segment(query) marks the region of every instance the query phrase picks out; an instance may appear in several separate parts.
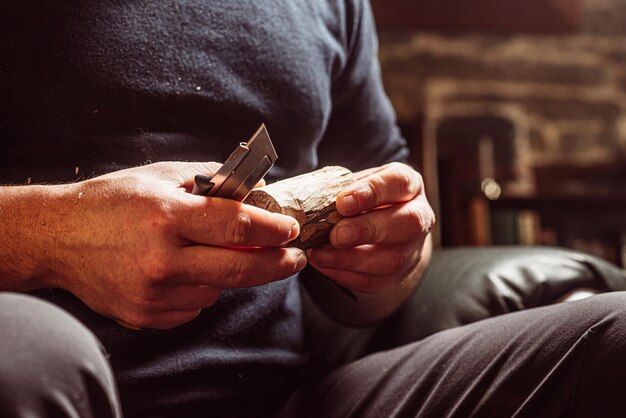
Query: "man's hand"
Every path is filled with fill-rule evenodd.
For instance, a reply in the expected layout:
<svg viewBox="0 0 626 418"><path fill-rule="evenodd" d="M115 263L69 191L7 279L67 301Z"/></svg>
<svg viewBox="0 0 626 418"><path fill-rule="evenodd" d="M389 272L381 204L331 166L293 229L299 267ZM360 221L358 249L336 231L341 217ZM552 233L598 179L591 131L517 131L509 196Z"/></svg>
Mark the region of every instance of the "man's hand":
<svg viewBox="0 0 626 418"><path fill-rule="evenodd" d="M96 311L135 326L149 328L170 328L191 320L197 316L201 309L214 305L223 289L256 286L291 276L305 266L306 258L299 249L279 248L300 234L298 223L291 217L272 213L234 201L189 194L195 173L212 174L218 169L219 164L179 163L158 163L113 173L71 185L56 186L48 195L43 215L41 234L48 247L43 272L49 285L67 289Z"/></svg>
<svg viewBox="0 0 626 418"><path fill-rule="evenodd" d="M356 173L357 179L349 189L339 194L337 201L337 210L346 218L337 223L331 232L329 246L309 251L310 264L325 276L365 297L372 296L374 301L379 294L383 296L385 306L381 307L380 315L387 315L408 297L418 282L425 253L430 254L427 237L435 222L435 216L425 196L421 175L405 164L392 163L384 166Z"/></svg>

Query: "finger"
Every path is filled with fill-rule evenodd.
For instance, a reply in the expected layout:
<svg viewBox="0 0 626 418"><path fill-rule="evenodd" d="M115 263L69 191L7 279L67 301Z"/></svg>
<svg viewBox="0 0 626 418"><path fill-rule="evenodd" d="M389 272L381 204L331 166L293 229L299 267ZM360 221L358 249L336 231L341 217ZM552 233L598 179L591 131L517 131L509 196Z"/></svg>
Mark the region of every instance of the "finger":
<svg viewBox="0 0 626 418"><path fill-rule="evenodd" d="M144 329L170 329L191 321L197 317L202 310L198 309L197 310L183 311L171 311L155 313L144 311L138 311L135 313L123 315L124 316L116 319L116 321L122 326L137 331Z"/></svg>
<svg viewBox="0 0 626 418"><path fill-rule="evenodd" d="M127 328L136 330L144 328L170 328L191 320L197 316L200 310L215 305L223 289L202 285L180 285L174 286L168 285L154 288L148 297L134 298L124 311L123 317L115 318L119 324Z"/></svg>
<svg viewBox="0 0 626 418"><path fill-rule="evenodd" d="M201 246L197 245L181 249L177 258L178 264L171 267L174 278L167 281L171 284L199 284L221 288L246 288L265 284L290 277L303 269L307 262L306 257L302 250L294 248L287 248L267 249L263 248L245 249L231 249Z"/></svg>
<svg viewBox="0 0 626 418"><path fill-rule="evenodd" d="M341 286L355 292L374 295L389 287L389 285L398 280L395 276L383 276L337 269L326 267L315 266L312 262L312 266L322 274L327 277L332 278L332 280Z"/></svg>
<svg viewBox="0 0 626 418"><path fill-rule="evenodd" d="M149 309L157 312L180 311L192 311L207 308L214 305L219 299L222 289L217 287L202 285L177 285L175 286L165 286L155 291L153 301L149 301Z"/></svg>
<svg viewBox="0 0 626 418"><path fill-rule="evenodd" d="M421 244L398 244L396 245L366 245L348 249L336 249L329 247L316 248L311 251L309 261L313 267L320 269L331 269L337 271L342 271L365 274L369 276L391 276L404 275L419 262Z"/></svg>
<svg viewBox="0 0 626 418"><path fill-rule="evenodd" d="M417 199L404 203L377 210L370 211L353 217L343 219L336 224L331 231L330 238L331 245L336 248L347 248L367 244L394 244L410 242L414 240L423 240L433 226L435 217L433 212L424 195L420 195Z"/></svg>
<svg viewBox="0 0 626 418"><path fill-rule="evenodd" d="M158 316L157 320L155 320L153 326L147 326L144 328L163 329L169 329L174 328L189 322L193 320L198 317L202 310L198 309L197 310L185 311L172 311L164 313Z"/></svg>
<svg viewBox="0 0 626 418"><path fill-rule="evenodd" d="M227 199L188 195L184 195L185 202L175 209L176 229L175 233L179 236L194 243L217 246L238 247L252 247L256 246L271 247L281 247L298 236L300 231L299 224L294 218L284 215L275 213Z"/></svg>
<svg viewBox="0 0 626 418"><path fill-rule="evenodd" d="M337 198L337 209L342 216L351 216L385 205L409 201L423 191L423 184L421 175L407 165L398 163L393 163L382 167L378 170L373 171L363 178L354 182L348 189L340 193Z"/></svg>

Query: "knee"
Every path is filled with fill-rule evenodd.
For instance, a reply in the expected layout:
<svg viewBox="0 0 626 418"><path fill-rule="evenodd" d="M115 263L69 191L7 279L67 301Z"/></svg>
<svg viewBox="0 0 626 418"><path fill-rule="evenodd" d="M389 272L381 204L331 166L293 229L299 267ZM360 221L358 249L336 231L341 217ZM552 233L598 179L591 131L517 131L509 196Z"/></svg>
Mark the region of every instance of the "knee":
<svg viewBox="0 0 626 418"><path fill-rule="evenodd" d="M74 363L82 363L90 367L90 363L100 363L104 358L100 343L92 333L76 319L61 309L47 302L27 295L10 293L1 293L0 298L0 327L3 343L0 349L2 353L2 358L12 359L11 363L16 367L23 362L31 367L44 368L59 364L63 367L70 367Z"/></svg>
<svg viewBox="0 0 626 418"><path fill-rule="evenodd" d="M578 302L571 302L571 309L576 311L575 318L580 324L584 324L579 331L584 331L580 336L576 346L581 347L578 366L575 368L578 372L574 380L576 384L576 389L571 399L572 408L576 411L577 416L623 416L623 404L620 400L623 396L623 380L626 375L626 310L626 292L615 292L597 295Z"/></svg>
<svg viewBox="0 0 626 418"><path fill-rule="evenodd" d="M572 309L575 309L586 317L591 319L596 322L609 321L617 326L623 326L626 322L626 292L609 292L595 295L578 301L572 302ZM564 302L567 304L571 302Z"/></svg>
<svg viewBox="0 0 626 418"><path fill-rule="evenodd" d="M597 351L597 361L613 361L626 355L626 292L612 292L596 295L580 301L571 302L570 311L574 321L580 325L580 331L584 331L583 336L589 343L592 350Z"/></svg>
<svg viewBox="0 0 626 418"><path fill-rule="evenodd" d="M43 405L57 402L63 404L74 401L63 397L74 398L83 396L90 397L95 394L85 392L95 388L109 398L115 397L116 391L108 361L98 340L90 331L68 313L49 303L23 294L0 293L0 359L0 400L3 410L21 410L36 416ZM16 411L8 416L24 416Z"/></svg>

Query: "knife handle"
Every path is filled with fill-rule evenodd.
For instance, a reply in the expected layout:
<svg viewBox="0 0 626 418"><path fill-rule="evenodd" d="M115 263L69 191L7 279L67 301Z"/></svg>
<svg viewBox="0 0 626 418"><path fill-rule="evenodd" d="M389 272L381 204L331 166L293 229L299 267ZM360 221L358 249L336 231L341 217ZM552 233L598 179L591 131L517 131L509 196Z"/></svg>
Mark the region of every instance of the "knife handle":
<svg viewBox="0 0 626 418"><path fill-rule="evenodd" d="M191 194L206 196L211 190L215 185L212 181L213 176L210 176L199 174L194 177L194 186Z"/></svg>

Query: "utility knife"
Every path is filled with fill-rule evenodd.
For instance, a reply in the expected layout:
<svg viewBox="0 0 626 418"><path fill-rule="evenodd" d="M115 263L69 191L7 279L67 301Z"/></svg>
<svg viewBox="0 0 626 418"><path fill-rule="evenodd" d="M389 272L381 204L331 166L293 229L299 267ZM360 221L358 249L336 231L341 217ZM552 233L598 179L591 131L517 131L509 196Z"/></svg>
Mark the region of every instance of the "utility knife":
<svg viewBox="0 0 626 418"><path fill-rule="evenodd" d="M274 164L278 157L264 124L262 124L248 141L240 143L216 173L212 176L196 175L194 181L193 194L200 195L226 198L242 202L252 189L266 174Z"/></svg>
<svg viewBox="0 0 626 418"><path fill-rule="evenodd" d="M246 143L240 143L217 172L213 176L199 175L195 176L192 193L198 195L221 197L236 200L241 202L246 198L254 186L261 180L274 164L278 157L264 124L263 123ZM357 296L351 291L336 282L332 282L348 295L352 300L357 300Z"/></svg>

